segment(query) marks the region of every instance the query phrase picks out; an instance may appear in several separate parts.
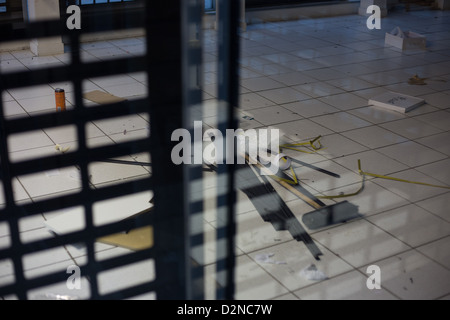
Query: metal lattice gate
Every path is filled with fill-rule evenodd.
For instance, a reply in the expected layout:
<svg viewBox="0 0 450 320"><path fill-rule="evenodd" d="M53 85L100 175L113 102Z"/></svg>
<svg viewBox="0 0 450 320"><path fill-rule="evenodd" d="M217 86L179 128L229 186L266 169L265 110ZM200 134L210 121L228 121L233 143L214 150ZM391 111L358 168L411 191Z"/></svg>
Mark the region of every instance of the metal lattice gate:
<svg viewBox="0 0 450 320"><path fill-rule="evenodd" d="M1 26L0 42L59 36L69 39L70 61L67 65L10 73L0 73L0 90L2 94L10 89L25 88L51 83L70 82L74 92L74 107L64 112L46 113L20 118L5 118L4 100L0 100L0 175L5 203L0 209L0 224L8 228L7 245L0 247L0 264L8 262L13 272L8 281L0 281L0 296L12 296L19 299L29 299L31 290L67 281L68 273L59 271L29 276L24 268L24 258L28 255L50 251L80 242L86 249L86 260L78 265L80 274L89 286L89 299L125 299L151 293L158 299L205 299L204 249L203 212L203 200L194 195L202 189L202 165L177 166L171 160L171 151L175 143L171 141L172 132L179 128L193 129L193 120L199 120L198 107L202 105L201 77L202 55L201 20L205 2L198 0L142 1L143 10L106 11L96 14L96 29L67 30L65 19L28 23L25 29L17 29L7 24ZM235 128L233 109L238 100L237 63L239 48L238 31L239 1L221 1L219 48L219 97L221 130ZM215 297L231 299L234 294L234 196L233 166L224 166L219 169L218 213L223 219L217 230L217 286ZM146 54L92 62L82 61L79 37L88 33L119 30L123 28L145 28ZM74 126L78 143L76 150L67 153L17 161L10 160L10 140L11 136L65 126ZM110 76L143 71L148 79L147 97L88 107L83 99L83 81L89 78ZM15 197L13 180L17 177L74 166L80 171L80 187L76 192L20 203ZM149 119L150 137L94 147L87 144L87 128L88 122L144 113ZM93 163L137 153L148 153L152 160L150 176L93 189L90 182L90 167ZM39 214L77 206L83 208L84 228L67 234L27 241L21 239L21 221ZM149 214L139 214L135 218L98 226L95 221L94 214L96 203L153 190L155 205ZM96 240L102 237L149 226L153 229L153 247L118 256L100 259L96 251ZM99 285L99 277L110 270L133 265L142 261L151 261L154 267L152 278L117 291L105 292Z"/></svg>

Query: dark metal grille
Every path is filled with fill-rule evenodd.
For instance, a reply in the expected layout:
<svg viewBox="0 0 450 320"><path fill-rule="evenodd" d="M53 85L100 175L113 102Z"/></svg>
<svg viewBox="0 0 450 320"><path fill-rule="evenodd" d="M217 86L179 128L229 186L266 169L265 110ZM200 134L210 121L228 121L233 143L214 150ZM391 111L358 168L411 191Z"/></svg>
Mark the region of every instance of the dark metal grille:
<svg viewBox="0 0 450 320"><path fill-rule="evenodd" d="M89 282L90 299L124 299L151 292L159 299L204 299L203 266L200 255L194 263L191 254L192 247L203 247L203 232L191 232L190 224L202 218L202 203L192 199L192 184L201 181L202 166L175 166L171 160L171 151L175 143L170 140L173 130L186 126L193 118L188 116L190 108L201 103L200 78L189 76L193 66L201 70L201 33L182 34L188 24L201 31L201 13L204 5L203 1L171 1L145 1L145 10L132 10L119 13L112 11L98 12L95 18L101 21L95 29L67 30L65 20L28 23L23 30L7 26L0 31L0 42L57 36L67 37L71 60L69 65L4 74L0 72L0 93L16 88L25 88L50 83L70 81L74 89L75 103L73 109L58 113L50 113L21 118L5 118L3 99L0 102L0 176L6 205L0 209L0 223L6 224L10 233L9 246L0 248L0 261L11 261L15 280L6 284L0 284L0 296L14 295L21 299L28 299L30 290L67 281L68 274L60 272L29 278L25 276L23 260L25 255L47 251L74 243L83 243L87 251L87 261L80 266L81 275L86 277ZM146 33L147 52L144 56L124 57L112 60L95 62L82 62L80 55L80 38L82 34L103 31L111 31L123 28L118 15L127 21L127 28L144 28ZM15 134L70 125L75 126L78 145L77 151L64 154L14 162L9 157L9 137ZM16 202L12 180L16 177L76 165L81 172L81 188L77 192L24 204ZM86 106L83 100L82 84L84 79L144 71L148 78L148 97L100 106ZM95 148L87 146L86 127L89 121L101 120L141 113L149 114L151 133L149 137ZM24 243L20 237L20 220L49 211L68 208L81 205L84 210L85 228L79 231ZM94 162L144 152L150 153L152 160L152 175L96 189L91 187L89 180L89 166ZM141 215L136 218L97 227L93 220L93 208L96 203L149 190L153 190L155 206L150 214ZM97 258L94 246L97 238L145 226L152 226L154 230L154 247L101 261ZM99 289L99 275L103 272L153 258L156 278L119 291L104 293ZM236 59L223 70L224 88L220 96L230 109L237 97L237 82L233 84L228 80L233 76L237 61L236 52L228 51L233 42L223 44L224 55L221 59ZM224 237L229 239L224 266L219 267L232 275L234 251L233 244L233 209L228 209L229 224L224 225ZM234 16L237 2L231 0L230 15L223 17L226 35L238 24L226 22L231 16L237 21L238 15ZM233 297L233 277L228 277L225 294L219 293L218 298ZM233 208L234 195L224 203L225 207ZM233 181L229 179L228 189L233 190ZM237 30L230 38L238 37ZM233 172L226 169L225 176Z"/></svg>

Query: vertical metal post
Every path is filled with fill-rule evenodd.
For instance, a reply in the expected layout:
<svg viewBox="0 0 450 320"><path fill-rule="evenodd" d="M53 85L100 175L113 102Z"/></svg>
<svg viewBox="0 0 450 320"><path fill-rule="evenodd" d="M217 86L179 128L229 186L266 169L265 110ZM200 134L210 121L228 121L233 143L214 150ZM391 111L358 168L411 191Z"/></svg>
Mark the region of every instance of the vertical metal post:
<svg viewBox="0 0 450 320"><path fill-rule="evenodd" d="M156 267L157 298L165 300L178 299L187 299L189 295L189 286L186 280L190 278L189 241L189 218L186 213L185 200L187 194L183 180L184 168L174 164L171 158L171 151L177 143L171 141L172 133L177 129L183 128L183 114L182 49L181 0L169 0L165 1L146 1L146 14L147 66L151 124L150 128L152 144L152 160L153 168L152 175L155 187L154 192L154 217L157 225L154 234L156 246L155 251L157 257L155 261Z"/></svg>
<svg viewBox="0 0 450 320"><path fill-rule="evenodd" d="M218 78L219 76L218 88L219 110L218 114L219 128L224 138L229 130L236 130L238 125L234 108L238 106L239 96L238 65L240 42L239 36L240 0L232 0L228 1L219 1L218 33L219 49ZM224 288L219 288L216 293L218 299L233 299L235 292L234 278L235 258L235 211L236 193L235 188L236 152L236 146L234 142L233 150L226 147L224 151L233 152L233 164L224 160L224 164L218 166L218 213L217 252L218 256L217 269L218 282L225 284ZM224 152L224 159L228 155ZM227 139L227 143L231 142Z"/></svg>
<svg viewBox="0 0 450 320"><path fill-rule="evenodd" d="M182 28L183 32L182 36L183 88L183 118L184 128L189 130L191 137L195 138L197 134L193 123L202 121L202 93L201 89L202 77L202 14L204 10L204 0L184 0L182 3ZM204 238L203 199L198 199L199 195L203 192L203 163L193 163L184 166L184 188L186 193L185 202L185 210L187 214L186 221L188 223L189 245L187 248L189 255L195 251L195 267L187 264L187 268L191 270L186 280L188 284L188 299L200 300L204 299ZM190 145L193 152L202 153L202 141L192 141Z"/></svg>

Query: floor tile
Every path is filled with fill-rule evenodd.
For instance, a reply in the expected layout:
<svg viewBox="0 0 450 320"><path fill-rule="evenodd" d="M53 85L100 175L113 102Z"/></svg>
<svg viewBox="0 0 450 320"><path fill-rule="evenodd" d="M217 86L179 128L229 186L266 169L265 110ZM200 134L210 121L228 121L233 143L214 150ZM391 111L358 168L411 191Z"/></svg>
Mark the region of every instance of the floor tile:
<svg viewBox="0 0 450 320"><path fill-rule="evenodd" d="M380 87L373 87L375 88L371 88L359 90L352 92L352 94L356 95L362 98L366 99L366 100L368 104L368 100L372 98L387 92L388 91Z"/></svg>
<svg viewBox="0 0 450 320"><path fill-rule="evenodd" d="M420 167L418 167L415 169L437 180L441 181L443 185L448 185L450 188L450 170L445 170L449 168L450 168L450 158L446 158L446 159L433 163L428 164Z"/></svg>
<svg viewBox="0 0 450 320"><path fill-rule="evenodd" d="M320 192L324 192L345 186L351 185L361 181L361 179L359 175L336 163L332 161L324 161L315 165L318 167L334 173L340 175L340 178L333 177L313 169L313 168L301 167L294 169L301 182Z"/></svg>
<svg viewBox="0 0 450 320"><path fill-rule="evenodd" d="M63 147L70 147L72 149L77 147L77 143L70 144L67 143L78 141L77 132L77 128L74 126L65 126L61 127L56 127L45 129L44 131L49 138L56 144L68 144ZM104 133L93 124L88 122L86 125L86 135L87 139L95 138L104 136Z"/></svg>
<svg viewBox="0 0 450 320"><path fill-rule="evenodd" d="M239 249L246 253L248 253L278 244L281 242L292 240L292 237L288 231L276 231L272 225L272 224L264 221L259 213L255 210L240 214L237 217L237 222L236 245ZM303 245L298 242L299 247Z"/></svg>
<svg viewBox="0 0 450 320"><path fill-rule="evenodd" d="M292 73L287 73L276 75L271 76L270 78L274 80L284 84L288 86L303 85L308 83L312 83L317 81L316 79L309 76L305 75L301 72L290 72Z"/></svg>
<svg viewBox="0 0 450 320"><path fill-rule="evenodd" d="M27 292L27 296L29 300L55 300L62 299L61 296L67 299L80 300L86 300L91 297L90 290L90 285L88 279L82 276L80 280L80 289L69 289L67 285L67 280L55 284L41 287L36 289L32 289ZM70 277L70 273L67 273L69 267L76 266L72 260L69 261L61 262L27 271L26 274L29 277L37 277L52 273L60 273L67 274L67 279Z"/></svg>
<svg viewBox="0 0 450 320"><path fill-rule="evenodd" d="M155 280L155 271L154 260L150 259L138 262L100 272L98 276L99 292L102 294L106 294L148 282ZM127 249L119 248L114 248L112 249L103 251L96 253L96 259L100 261L115 258L133 253ZM77 258L76 261L81 264L84 263L84 259Z"/></svg>
<svg viewBox="0 0 450 320"><path fill-rule="evenodd" d="M102 131L107 135L125 132L125 129L127 132L131 131L143 129L147 128L148 124L144 119L137 115L131 115L129 116L125 116L95 121L94 124Z"/></svg>
<svg viewBox="0 0 450 320"><path fill-rule="evenodd" d="M381 179L375 179L374 182L383 187L395 193L412 202L423 200L443 193L447 192L447 189L432 187L416 184L407 183L398 181ZM435 185L443 185L440 181L434 179L414 169L407 170L397 173L390 175L392 177L401 179L409 181L413 181Z"/></svg>
<svg viewBox="0 0 450 320"><path fill-rule="evenodd" d="M360 267L390 256L400 253L409 249L409 247L394 237L367 221L361 220L349 222L341 226L316 233L312 235L313 238L350 264L355 267Z"/></svg>
<svg viewBox="0 0 450 320"><path fill-rule="evenodd" d="M301 116L280 106L273 106L264 108L254 109L247 111L248 114L259 122L265 125L273 125L275 124L289 121L302 119Z"/></svg>
<svg viewBox="0 0 450 320"><path fill-rule="evenodd" d="M263 268L289 290L292 291L311 285L316 284L318 281L308 279L302 275L301 271L311 265L315 265L317 269L324 273L327 278L331 278L343 273L347 272L353 269L351 266L322 246L318 245L323 254L320 261L316 261L305 246L296 241L291 241L251 253L250 257L258 263ZM266 255L271 256L269 262L262 261L258 261L258 255ZM270 262L277 261L278 263Z"/></svg>
<svg viewBox="0 0 450 320"><path fill-rule="evenodd" d="M279 88L281 89L276 89L259 92L259 94L265 98L278 104L283 104L301 101L310 99L312 98L308 95L291 88Z"/></svg>
<svg viewBox="0 0 450 320"><path fill-rule="evenodd" d="M346 77L347 78L342 78L328 81L326 82L340 89L342 89L349 92L376 87L376 84L366 81L362 79L349 77L348 78Z"/></svg>
<svg viewBox="0 0 450 320"><path fill-rule="evenodd" d="M398 84L383 86L386 90L400 93L417 97L418 96L422 96L428 94L435 93L436 91L426 86L410 85L405 81L405 83L401 84Z"/></svg>
<svg viewBox="0 0 450 320"><path fill-rule="evenodd" d="M7 92L9 91L2 91L2 101L5 102L12 101L15 99Z"/></svg>
<svg viewBox="0 0 450 320"><path fill-rule="evenodd" d="M417 205L434 214L441 217L442 218L449 222L450 222L450 211L447 209L450 204L450 193L448 192L443 194L429 198L428 199L416 202Z"/></svg>
<svg viewBox="0 0 450 320"><path fill-rule="evenodd" d="M242 85L246 88L254 92L268 90L285 87L282 83L276 81L265 77L260 77L262 78L258 78L246 79L242 80Z"/></svg>
<svg viewBox="0 0 450 320"><path fill-rule="evenodd" d="M323 126L336 132L341 132L364 127L372 125L370 123L349 113L345 112L341 112L333 114L329 115L326 115L314 118L313 121Z"/></svg>
<svg viewBox="0 0 450 320"><path fill-rule="evenodd" d="M347 200L358 207L358 213L366 217L392 209L409 204L407 200L370 181L365 180L364 184L364 188L361 193L353 197L350 197L345 200ZM359 185L355 185L354 190L358 190Z"/></svg>
<svg viewBox="0 0 450 320"><path fill-rule="evenodd" d="M49 146L54 146L53 142L49 138L42 130L34 130L36 131L31 131L12 135L8 136L9 151L12 152L42 147Z"/></svg>
<svg viewBox="0 0 450 320"><path fill-rule="evenodd" d="M331 96L324 97L319 99L319 100L337 108L344 111L345 110L353 109L361 107L364 107L368 105L368 101L365 99L359 97L350 93L346 93L344 94L339 94Z"/></svg>
<svg viewBox="0 0 450 320"><path fill-rule="evenodd" d="M384 289L380 290L368 290L367 285L368 278L357 271L352 271L345 274L341 275L307 288L296 291L293 293L301 300L398 300L396 297Z"/></svg>
<svg viewBox="0 0 450 320"><path fill-rule="evenodd" d="M55 112L56 110L55 95L53 95L55 94L38 97L23 99L18 100L18 102L26 112L31 113L43 111L49 112Z"/></svg>
<svg viewBox="0 0 450 320"><path fill-rule="evenodd" d="M438 108L443 109L448 108L450 99L449 96L444 93L438 92L440 93L433 93L420 96L420 98L423 98L429 104Z"/></svg>
<svg viewBox="0 0 450 320"><path fill-rule="evenodd" d="M244 67L239 68L239 75L240 79L246 79L262 77L263 76L262 74ZM204 74L205 80L205 84L217 83L217 73L215 72L205 72ZM208 81L208 78L214 78L213 81Z"/></svg>
<svg viewBox="0 0 450 320"><path fill-rule="evenodd" d="M347 75L353 77L371 73L373 72L373 70L364 66L360 64L345 64L347 65L337 66L333 66L333 70L334 69ZM360 42L358 42L354 44L363 44Z"/></svg>
<svg viewBox="0 0 450 320"><path fill-rule="evenodd" d="M96 185L114 181L120 181L120 180L136 178L148 175L148 171L140 166L134 166L122 165L99 162L91 163L88 168L90 176L90 180L92 184ZM132 161L132 158L128 156L124 157L115 158L113 159L128 161Z"/></svg>
<svg viewBox="0 0 450 320"><path fill-rule="evenodd" d="M11 96L15 99L18 100L32 98L42 97L52 95L54 96L54 89L49 85L38 85L40 86L36 86L21 88L9 89L8 91Z"/></svg>
<svg viewBox="0 0 450 320"><path fill-rule="evenodd" d="M321 136L333 133L325 127L318 124L307 119L300 120L278 124L277 123L276 128L280 129L286 136L294 141L299 141L307 139L314 139Z"/></svg>
<svg viewBox="0 0 450 320"><path fill-rule="evenodd" d="M348 155L353 154L359 153L367 150L367 147L359 143L353 141L347 138L340 134L333 134L325 136L321 139L321 144L323 145L323 149L320 150L319 153L329 159L337 159Z"/></svg>
<svg viewBox="0 0 450 320"><path fill-rule="evenodd" d="M148 93L148 90L146 86L140 83L137 82L132 84L122 85L104 87L105 91L109 93L118 97L129 98L138 98L136 97L142 98L146 97Z"/></svg>
<svg viewBox="0 0 450 320"><path fill-rule="evenodd" d="M416 251L412 250L407 252L403 253L376 263L380 267L381 273L381 286L385 288L400 298L406 300L421 300L436 299L448 294L449 290L450 271Z"/></svg>
<svg viewBox="0 0 450 320"><path fill-rule="evenodd" d="M450 235L450 224L430 213L418 206L412 204L406 206L394 209L384 213L369 217L368 220L397 238L412 247L416 247L438 239Z"/></svg>
<svg viewBox="0 0 450 320"><path fill-rule="evenodd" d="M411 167L421 166L429 163L444 159L445 155L432 149L417 143L413 141L409 141L377 149L377 151L382 153L394 159Z"/></svg>
<svg viewBox="0 0 450 320"><path fill-rule="evenodd" d="M19 61L14 59L15 60L12 60L0 61L0 68L1 72L6 74L9 73L17 72L26 71L29 69Z"/></svg>
<svg viewBox="0 0 450 320"><path fill-rule="evenodd" d="M246 255L237 257L236 266L236 292L235 296L236 300L265 300L277 297L288 293L288 290L272 277L260 266ZM207 273L206 284L207 287L212 287L212 285L217 279L215 275L214 269L216 266L215 264L206 267L206 275Z"/></svg>
<svg viewBox="0 0 450 320"><path fill-rule="evenodd" d="M74 191L81 186L81 182L78 177L78 173L76 167L66 167L44 172L40 172L23 176L19 176L18 179L27 192L32 197L36 197L56 193L63 191ZM50 148L54 151L54 147Z"/></svg>
<svg viewBox="0 0 450 320"><path fill-rule="evenodd" d="M13 116L17 115L26 116L26 112L22 107L20 104L13 100L14 101L7 101L3 102L3 108L4 116L6 117Z"/></svg>
<svg viewBox="0 0 450 320"><path fill-rule="evenodd" d="M445 132L439 134L419 139L416 140L416 142L422 145L426 146L446 155L450 156L450 145L448 144L443 144L442 141L447 141L446 139L450 138L450 132Z"/></svg>
<svg viewBox="0 0 450 320"><path fill-rule="evenodd" d="M431 259L439 263L448 269L450 269L450 237L446 237L441 239L440 239L424 245L420 247L416 248L417 250Z"/></svg>
<svg viewBox="0 0 450 320"><path fill-rule="evenodd" d="M306 100L282 105L283 107L292 111L306 118L339 112L340 110L326 103L320 101L316 99L312 99L310 100Z"/></svg>
<svg viewBox="0 0 450 320"><path fill-rule="evenodd" d="M316 79L320 81L325 81L339 79L345 76L341 72L328 68L324 68L322 69L308 70L304 71L305 74Z"/></svg>
<svg viewBox="0 0 450 320"><path fill-rule="evenodd" d="M362 151L364 152L355 153L341 157L338 157L332 160L338 163L352 171L359 174L358 167L358 160L361 164L361 169L365 172L376 174L386 175L401 171L408 169L408 166L397 161L385 155L374 150ZM374 178L367 176L365 180L370 180Z"/></svg>
<svg viewBox="0 0 450 320"><path fill-rule="evenodd" d="M29 196L24 188L17 179L18 178L13 178L12 183L12 187L13 191L14 199L17 203L23 200L29 200ZM6 200L4 196L4 190L3 183L1 183L0 186L0 208L4 206L6 202Z"/></svg>
<svg viewBox="0 0 450 320"><path fill-rule="evenodd" d="M254 109L271 106L275 104L275 103L263 97L256 93L248 93L244 94L240 94L240 108L243 110L249 110Z"/></svg>
<svg viewBox="0 0 450 320"><path fill-rule="evenodd" d="M293 87L293 88L310 96L314 98L318 98L342 93L345 91L344 90L336 88L336 87L326 83L322 82L312 82L314 83L310 83Z"/></svg>
<svg viewBox="0 0 450 320"><path fill-rule="evenodd" d="M19 61L29 69L40 69L54 67L63 65L63 63L59 60L52 56L35 56L33 57L29 57L18 59Z"/></svg>
<svg viewBox="0 0 450 320"><path fill-rule="evenodd" d="M407 141L407 139L396 134L392 132L382 128L378 126L371 126L363 128L345 132L342 135L367 147L373 149L386 146L395 144Z"/></svg>
<svg viewBox="0 0 450 320"><path fill-rule="evenodd" d="M449 130L450 126L450 116L448 112L444 111L438 111L436 112L435 112L424 114L416 117L414 118L418 120L442 130Z"/></svg>
<svg viewBox="0 0 450 320"><path fill-rule="evenodd" d="M56 263L66 261L68 265L73 264L73 263L64 247L58 247L50 249L24 255L22 259L23 263L24 270L30 270L36 268L50 265ZM45 229L40 229L33 231L29 231L27 236L31 236L35 233L42 233L49 234Z"/></svg>
<svg viewBox="0 0 450 320"><path fill-rule="evenodd" d="M379 108L372 106L368 106L370 107L366 107L350 110L347 112L360 118L370 122L374 124L379 124L397 120L402 119L406 117L405 115L394 111Z"/></svg>

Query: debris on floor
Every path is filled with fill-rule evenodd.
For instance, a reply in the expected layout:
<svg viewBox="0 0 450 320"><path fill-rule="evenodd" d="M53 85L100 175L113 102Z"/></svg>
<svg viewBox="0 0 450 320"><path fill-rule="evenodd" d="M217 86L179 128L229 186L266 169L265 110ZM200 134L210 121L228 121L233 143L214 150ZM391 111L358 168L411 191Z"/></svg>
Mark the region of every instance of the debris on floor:
<svg viewBox="0 0 450 320"><path fill-rule="evenodd" d="M255 256L255 260L260 263L275 264L279 265L284 264L288 264L284 261L278 261L271 258L276 255L274 253L270 253L268 254L258 254Z"/></svg>
<svg viewBox="0 0 450 320"><path fill-rule="evenodd" d="M98 90L97 90L83 94L83 98L96 103L101 104L107 104L116 103L124 101L126 101L126 99L118 97L108 93Z"/></svg>
<svg viewBox="0 0 450 320"><path fill-rule="evenodd" d="M426 37L420 34L411 31L403 32L400 27L396 27L390 32L386 33L385 40L385 44L395 47L402 50L419 49L426 49L427 43Z"/></svg>
<svg viewBox="0 0 450 320"><path fill-rule="evenodd" d="M328 279L328 278L322 271L318 270L315 264L312 264L307 267L303 269L299 272L299 275L308 280L313 281L322 281Z"/></svg>
<svg viewBox="0 0 450 320"><path fill-rule="evenodd" d="M55 149L60 152L63 153L65 153L69 151L70 149L70 147L62 147L61 145L57 144L56 146L55 144Z"/></svg>
<svg viewBox="0 0 450 320"><path fill-rule="evenodd" d="M402 113L406 113L424 104L426 100L408 95L392 92L387 92L370 99L369 100L369 105L375 106Z"/></svg>
<svg viewBox="0 0 450 320"><path fill-rule="evenodd" d="M48 293L44 294L39 294L33 297L35 298L31 300L61 300L65 301L80 300L80 298L75 296L63 295L51 293Z"/></svg>
<svg viewBox="0 0 450 320"><path fill-rule="evenodd" d="M424 82L428 79L426 78L421 78L417 75L416 75L409 79L408 84L413 85L425 85L428 83Z"/></svg>
<svg viewBox="0 0 450 320"><path fill-rule="evenodd" d="M146 193L135 194L122 197L107 201L95 203L93 207L93 221L96 226L110 224L124 220L134 218L140 214L145 214L149 212L154 205L148 202L153 196L153 192L144 192ZM151 227L141 227L143 228L134 229L124 233L111 235L97 239L96 241L135 250L140 250L148 248L153 245L153 231ZM46 228L51 232L57 235L63 235L82 230L85 226L85 214L82 206L70 209L62 210L59 214L45 222Z"/></svg>

